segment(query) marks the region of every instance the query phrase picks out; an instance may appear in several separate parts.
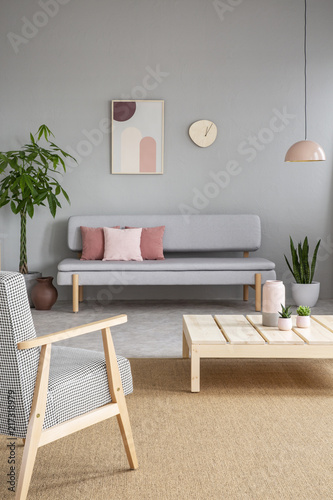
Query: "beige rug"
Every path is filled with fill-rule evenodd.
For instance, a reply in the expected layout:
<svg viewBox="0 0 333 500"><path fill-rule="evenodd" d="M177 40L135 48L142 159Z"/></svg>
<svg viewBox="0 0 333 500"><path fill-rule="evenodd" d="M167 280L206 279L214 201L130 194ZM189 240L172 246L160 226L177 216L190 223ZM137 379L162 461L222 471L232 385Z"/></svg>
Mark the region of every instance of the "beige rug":
<svg viewBox="0 0 333 500"><path fill-rule="evenodd" d="M333 361L306 360L204 360L201 364L202 370L201 393L190 394L190 360L170 359L131 359L136 392L127 398L140 467L137 471L129 471L116 421L114 418L39 449L28 498L39 500L105 499L120 500L184 500L251 499L259 500L310 499L326 500L333 498ZM14 494L6 491L5 480L8 472L6 438L0 437L0 499L14 499ZM17 447L17 461L19 465L23 447Z"/></svg>

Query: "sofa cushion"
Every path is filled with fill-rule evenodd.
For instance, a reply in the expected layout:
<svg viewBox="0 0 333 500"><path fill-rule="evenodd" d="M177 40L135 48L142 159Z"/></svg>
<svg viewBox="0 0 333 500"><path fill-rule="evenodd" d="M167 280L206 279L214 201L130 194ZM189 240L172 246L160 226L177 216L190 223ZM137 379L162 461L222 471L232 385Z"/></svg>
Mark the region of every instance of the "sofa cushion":
<svg viewBox="0 0 333 500"><path fill-rule="evenodd" d="M163 237L165 229L165 226L157 226L159 227L147 228L142 228L141 241L141 252L143 260L164 260L163 247ZM126 227L126 229L131 229L131 227Z"/></svg>
<svg viewBox="0 0 333 500"><path fill-rule="evenodd" d="M208 271L202 270L198 271L196 270L183 272L179 271L166 271L144 272L133 270L127 270L125 271L103 272L80 271L79 276L80 284L85 286L96 285L103 287L98 296L98 300L113 300L118 292L118 289L107 289L108 286L118 286L123 287L128 285L133 286L154 285L152 286L181 285L234 285L255 284L255 278L256 270L244 270L238 271L232 270ZM72 273L58 271L57 280L59 285L72 285ZM276 275L275 270L260 271L263 283L267 280L272 280L276 279Z"/></svg>
<svg viewBox="0 0 333 500"><path fill-rule="evenodd" d="M105 272L106 271L196 271L206 270L210 271L231 270L239 271L246 270L253 270L258 271L275 269L275 265L273 262L263 258L212 257L204 256L200 257L184 256L174 256L166 254L164 260L147 260L142 262L128 261L111 261L107 262L95 261L81 261L78 259L65 259L59 263L58 270L64 272L97 271Z"/></svg>
<svg viewBox="0 0 333 500"><path fill-rule="evenodd" d="M130 229L123 229L125 230L103 227L104 233L105 245L103 261L142 261L141 249L140 247L142 228Z"/></svg>
<svg viewBox="0 0 333 500"><path fill-rule="evenodd" d="M82 251L81 260L102 260L104 255L104 235L103 228L100 227L98 228L81 226L82 246ZM116 230L120 228L120 226L115 226Z"/></svg>

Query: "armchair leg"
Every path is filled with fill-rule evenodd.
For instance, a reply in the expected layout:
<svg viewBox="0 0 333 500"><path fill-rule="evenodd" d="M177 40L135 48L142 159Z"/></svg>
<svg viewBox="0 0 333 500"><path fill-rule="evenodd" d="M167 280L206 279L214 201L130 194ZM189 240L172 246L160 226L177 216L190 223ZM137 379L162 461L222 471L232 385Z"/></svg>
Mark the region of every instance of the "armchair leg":
<svg viewBox="0 0 333 500"><path fill-rule="evenodd" d="M120 411L119 415L117 415L117 419L123 441L129 464L131 469L138 469L138 464L132 432L125 398L122 386L121 379L113 343L110 329L107 328L102 330L103 343L105 355L109 386L112 401L117 403Z"/></svg>
<svg viewBox="0 0 333 500"><path fill-rule="evenodd" d="M73 308L73 312L75 313L79 312L79 275L77 274L73 274L72 277L72 292Z"/></svg>
<svg viewBox="0 0 333 500"><path fill-rule="evenodd" d="M259 312L260 310L261 312L261 275L262 274L259 273L255 274L255 310Z"/></svg>
<svg viewBox="0 0 333 500"><path fill-rule="evenodd" d="M51 344L41 346L41 350L39 363L34 393L29 422L22 460L16 492L16 500L25 500L27 496L40 439L44 420L46 406L49 371L50 362Z"/></svg>
<svg viewBox="0 0 333 500"><path fill-rule="evenodd" d="M121 413L117 415L117 419L123 441L128 461L131 469L138 469L138 464L133 437L129 418L125 397L121 404L118 397L118 406Z"/></svg>

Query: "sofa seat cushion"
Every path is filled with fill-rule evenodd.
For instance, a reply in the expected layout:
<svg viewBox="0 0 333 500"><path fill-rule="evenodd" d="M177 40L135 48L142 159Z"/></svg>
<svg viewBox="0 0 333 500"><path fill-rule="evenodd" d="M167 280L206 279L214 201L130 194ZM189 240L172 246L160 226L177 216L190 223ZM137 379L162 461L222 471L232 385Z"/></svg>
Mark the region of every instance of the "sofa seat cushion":
<svg viewBox="0 0 333 500"><path fill-rule="evenodd" d="M52 349L46 414L44 428L63 422L97 408L111 402L107 376L104 352L99 352L75 348L54 346ZM122 383L125 395L130 394L133 390L131 370L129 361L121 356L117 357Z"/></svg>
<svg viewBox="0 0 333 500"><path fill-rule="evenodd" d="M65 259L59 263L58 268L59 272L76 272L91 271L95 272L118 271L182 271L241 271L249 270L262 271L275 269L275 265L273 262L263 258L223 257L201 257L177 256L165 255L165 260L147 260L142 262L128 261L114 261L110 262L96 261L81 261L78 259Z"/></svg>

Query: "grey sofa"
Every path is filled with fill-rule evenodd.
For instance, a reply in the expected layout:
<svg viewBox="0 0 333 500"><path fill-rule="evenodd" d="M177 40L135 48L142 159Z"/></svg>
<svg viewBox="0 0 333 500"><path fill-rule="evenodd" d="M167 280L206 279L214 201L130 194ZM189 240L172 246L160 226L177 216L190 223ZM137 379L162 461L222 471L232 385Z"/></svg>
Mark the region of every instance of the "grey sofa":
<svg viewBox="0 0 333 500"><path fill-rule="evenodd" d="M79 312L79 301L83 300L83 285L243 285L243 299L248 300L248 286L255 288L257 312L261 310L261 281L276 279L275 264L271 261L263 258L249 257L249 252L259 249L261 242L261 229L260 218L256 215L192 215L188 216L178 215L111 215L107 216L71 216L68 223L68 247L79 255L72 258L66 258L59 263L57 281L59 285L71 285L73 289L73 312ZM80 261L79 254L82 249L80 226L97 227L112 227L117 226L151 227L165 225L164 243L165 260L147 261L140 262L132 261Z"/></svg>

